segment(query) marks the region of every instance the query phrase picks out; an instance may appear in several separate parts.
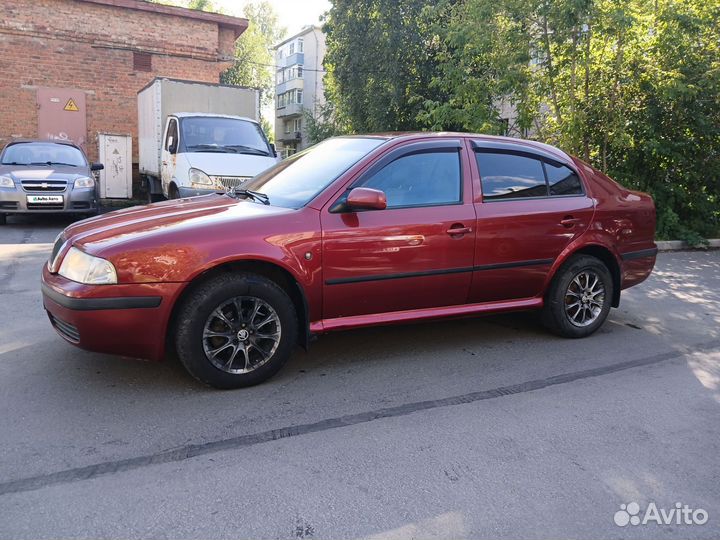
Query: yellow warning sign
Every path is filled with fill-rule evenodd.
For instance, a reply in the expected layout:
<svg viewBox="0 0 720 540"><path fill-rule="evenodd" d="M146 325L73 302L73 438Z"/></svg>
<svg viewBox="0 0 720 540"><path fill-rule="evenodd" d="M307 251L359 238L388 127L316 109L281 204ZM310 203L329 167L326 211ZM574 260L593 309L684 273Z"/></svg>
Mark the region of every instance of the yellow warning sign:
<svg viewBox="0 0 720 540"><path fill-rule="evenodd" d="M71 111L75 112L80 110L72 98L70 98L67 102L63 109L66 111Z"/></svg>

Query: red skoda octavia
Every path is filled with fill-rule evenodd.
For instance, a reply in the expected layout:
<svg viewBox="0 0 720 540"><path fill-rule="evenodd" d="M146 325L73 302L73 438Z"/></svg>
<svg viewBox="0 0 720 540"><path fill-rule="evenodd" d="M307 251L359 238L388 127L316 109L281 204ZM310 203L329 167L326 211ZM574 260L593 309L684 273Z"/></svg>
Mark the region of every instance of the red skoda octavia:
<svg viewBox="0 0 720 540"><path fill-rule="evenodd" d="M71 225L58 237L42 277L43 302L54 328L66 340L87 350L159 360L173 348L188 371L199 380L222 389L256 384L277 373L297 343L306 347L312 335L345 328L530 309L542 310L544 325L559 335L574 338L589 336L603 324L611 307L618 307L621 290L644 281L653 269L657 250L654 243L655 209L650 195L624 189L599 171L553 147L528 141L458 133L413 133L332 138L280 162L233 191L121 210Z"/></svg>

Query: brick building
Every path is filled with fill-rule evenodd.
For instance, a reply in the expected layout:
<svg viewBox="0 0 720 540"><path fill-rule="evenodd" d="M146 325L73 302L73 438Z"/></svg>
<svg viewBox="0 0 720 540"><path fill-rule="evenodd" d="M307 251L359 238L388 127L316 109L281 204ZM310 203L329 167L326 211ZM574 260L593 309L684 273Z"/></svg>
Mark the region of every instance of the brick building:
<svg viewBox="0 0 720 540"><path fill-rule="evenodd" d="M44 138L58 136L46 126L48 113L43 110L54 107L62 109L63 124L79 133L69 138L80 139L91 160L98 160L97 133L132 134L133 164L138 162L137 125L137 92L157 76L213 83L218 83L220 73L230 66L236 38L248 27L246 19L135 0L0 0L0 146L17 137ZM44 96L57 103L43 103Z"/></svg>

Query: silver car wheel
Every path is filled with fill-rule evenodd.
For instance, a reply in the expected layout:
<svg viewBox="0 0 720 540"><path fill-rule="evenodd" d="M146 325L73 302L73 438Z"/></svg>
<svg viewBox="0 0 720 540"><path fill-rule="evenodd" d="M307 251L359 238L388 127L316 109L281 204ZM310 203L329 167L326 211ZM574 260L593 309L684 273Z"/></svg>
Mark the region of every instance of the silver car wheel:
<svg viewBox="0 0 720 540"><path fill-rule="evenodd" d="M568 286L564 299L565 307L565 312L570 322L574 325L580 327L586 327L596 321L602 312L605 301L605 288L599 275L595 272L591 270L584 270L575 276Z"/></svg>
<svg viewBox="0 0 720 540"><path fill-rule="evenodd" d="M226 301L216 308L207 319L203 331L203 348L208 360L217 368L230 374L243 374L251 372L268 362L275 352L279 344L281 336L281 323L276 311L264 300L250 296L239 296Z"/></svg>

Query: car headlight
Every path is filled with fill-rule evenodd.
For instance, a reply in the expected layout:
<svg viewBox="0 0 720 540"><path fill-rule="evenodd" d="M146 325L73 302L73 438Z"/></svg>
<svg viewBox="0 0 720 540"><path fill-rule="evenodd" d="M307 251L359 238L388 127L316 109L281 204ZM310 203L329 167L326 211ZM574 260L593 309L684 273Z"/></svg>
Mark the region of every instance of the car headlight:
<svg viewBox="0 0 720 540"><path fill-rule="evenodd" d="M3 187L14 188L15 186L13 179L7 176L0 176L0 187Z"/></svg>
<svg viewBox="0 0 720 540"><path fill-rule="evenodd" d="M212 185L212 179L204 172L198 169L192 168L189 171L189 179L192 187L199 188L204 188Z"/></svg>
<svg viewBox="0 0 720 540"><path fill-rule="evenodd" d="M60 275L70 280L82 283L98 285L101 284L117 284L117 276L114 266L107 260L97 257L92 256L72 246L65 256L59 270Z"/></svg>
<svg viewBox="0 0 720 540"><path fill-rule="evenodd" d="M90 177L80 177L75 180L74 184L74 188L90 188L94 187L95 183L94 179Z"/></svg>

